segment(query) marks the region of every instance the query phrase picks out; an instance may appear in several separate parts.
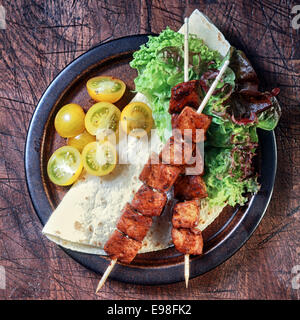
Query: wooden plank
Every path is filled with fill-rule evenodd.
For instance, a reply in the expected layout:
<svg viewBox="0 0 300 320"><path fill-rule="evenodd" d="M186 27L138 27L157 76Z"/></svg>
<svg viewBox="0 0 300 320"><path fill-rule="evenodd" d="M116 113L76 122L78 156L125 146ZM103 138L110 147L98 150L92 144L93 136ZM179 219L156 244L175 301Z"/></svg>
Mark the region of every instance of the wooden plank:
<svg viewBox="0 0 300 320"><path fill-rule="evenodd" d="M0 3L6 8L6 30L0 30L0 186L0 265L5 267L7 278L6 290L0 290L0 299L125 299L300 299L300 290L292 289L292 268L299 264L300 170L300 129L299 125L300 115L299 65L300 51L299 32L291 28L291 8L297 1L262 0L258 1L232 1L187 1L136 0L128 1L27 1L25 6L22 0L11 1L5 0ZM41 225L32 207L26 188L23 164L25 138L31 116L41 95L58 72L74 59L93 46L101 42L127 35L150 32L159 32L168 25L175 30L182 25L184 17L190 14L195 8L199 8L218 26L233 45L245 51L259 75L262 87L268 89L278 86L281 90L279 100L283 110L282 118L276 131L278 148L278 169L274 195L266 214L253 236L231 259L210 272L189 282L189 290L185 289L184 282L171 285L146 287L129 285L108 280L98 297L94 290L100 276L85 269L66 255L62 250L41 235Z"/></svg>

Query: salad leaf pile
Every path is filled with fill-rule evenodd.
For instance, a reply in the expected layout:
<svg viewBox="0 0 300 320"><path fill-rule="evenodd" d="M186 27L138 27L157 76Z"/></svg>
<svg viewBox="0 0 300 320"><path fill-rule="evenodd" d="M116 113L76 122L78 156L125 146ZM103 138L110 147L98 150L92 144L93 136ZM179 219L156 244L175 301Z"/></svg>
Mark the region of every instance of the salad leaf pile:
<svg viewBox="0 0 300 320"><path fill-rule="evenodd" d="M212 117L212 122L207 134L207 138L205 142L205 172L204 179L207 187L209 206L217 206L243 204L247 201L247 193L253 193L259 191L259 185L255 171L253 167L253 162L258 144L257 128L268 130L274 130L282 113L275 97L279 92L277 88L270 92L259 92L258 87L259 82L253 67L242 52L232 48L224 60L219 53L208 48L203 41L194 35L189 35L189 80L200 80L201 87L204 95L216 77L225 59L230 58L230 64L207 104L203 112ZM165 141L166 132L171 132L171 116L168 111L172 87L184 81L184 36L168 28L156 37L149 36L149 41L134 54L131 66L137 69L138 75L135 81L136 91L143 93L148 99L151 106L156 127L161 140Z"/></svg>
<svg viewBox="0 0 300 320"><path fill-rule="evenodd" d="M150 36L147 44L141 46L140 50L136 51L133 56L134 58L130 64L132 68L136 68L138 72L138 76L135 80L136 91L143 93L151 103L152 111L158 133L161 139L165 140L165 132L172 130L171 125L171 115L168 113L169 103L171 96L171 90L175 85L184 81L184 36L176 32L167 27L158 37ZM204 72L220 66L222 60L218 52L210 50L207 46L204 45L203 41L192 35L189 38L189 52L191 64L189 70L189 80L199 79Z"/></svg>

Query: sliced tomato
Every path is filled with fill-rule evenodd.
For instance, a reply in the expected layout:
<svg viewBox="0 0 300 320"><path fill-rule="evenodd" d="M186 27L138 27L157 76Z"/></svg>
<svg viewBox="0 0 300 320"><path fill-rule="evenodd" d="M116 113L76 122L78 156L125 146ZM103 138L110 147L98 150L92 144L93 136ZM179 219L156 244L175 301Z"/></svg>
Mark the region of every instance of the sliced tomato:
<svg viewBox="0 0 300 320"><path fill-rule="evenodd" d="M83 161L83 165L87 172L93 175L98 176L103 176L108 174L113 171L116 166L117 162L117 155L116 148L113 144L108 141L98 142L92 142L86 145L83 150L82 155Z"/></svg>
<svg viewBox="0 0 300 320"><path fill-rule="evenodd" d="M108 136L113 133L117 134L118 130L120 117L122 112L114 105L108 102L98 102L91 107L88 111L85 118L85 124L86 130L92 135L96 135L98 139L98 135L104 136Z"/></svg>
<svg viewBox="0 0 300 320"><path fill-rule="evenodd" d="M87 83L87 90L92 99L96 101L104 101L113 103L119 100L123 95L126 89L125 83L121 80L113 77L107 76L100 76L89 79Z"/></svg>
<svg viewBox="0 0 300 320"><path fill-rule="evenodd" d="M142 102L131 102L122 110L120 122L121 120L122 129L128 134L137 137L141 137L148 133L153 126L152 110L148 105Z"/></svg>
<svg viewBox="0 0 300 320"><path fill-rule="evenodd" d="M78 178L81 173L83 166L82 158L80 152L76 148L69 146L63 146L55 151L50 158L48 162L47 168L47 172L49 177L52 182L58 185L65 186L73 184Z"/></svg>

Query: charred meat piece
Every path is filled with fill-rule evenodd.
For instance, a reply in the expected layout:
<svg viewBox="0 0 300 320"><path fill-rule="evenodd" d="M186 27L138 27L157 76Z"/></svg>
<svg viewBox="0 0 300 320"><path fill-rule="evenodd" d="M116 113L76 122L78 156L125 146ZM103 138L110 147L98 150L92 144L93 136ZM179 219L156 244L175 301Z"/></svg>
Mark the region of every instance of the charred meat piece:
<svg viewBox="0 0 300 320"><path fill-rule="evenodd" d="M205 183L201 176L195 175L187 175L183 176L180 176L177 180L174 185L174 197L180 200L188 200L199 199L204 198L208 196Z"/></svg>
<svg viewBox="0 0 300 320"><path fill-rule="evenodd" d="M184 140L189 139L196 143L205 140L205 134L209 127L211 123L211 117L204 114L203 113L199 114L193 109L190 107L185 107L179 115L174 123L176 129L180 130L184 138ZM202 132L199 130L197 133L197 129L201 129L204 131Z"/></svg>
<svg viewBox="0 0 300 320"><path fill-rule="evenodd" d="M204 175L204 164L203 157L197 144L195 144L195 147L192 154L192 158L190 160L188 164L183 164L185 165L180 166L181 172L181 174L192 175L200 175L200 176Z"/></svg>
<svg viewBox="0 0 300 320"><path fill-rule="evenodd" d="M172 128L176 128L176 122L179 116L179 113L175 113L171 115L171 124Z"/></svg>
<svg viewBox="0 0 300 320"><path fill-rule="evenodd" d="M173 135L167 142L161 152L159 156L163 163L168 164L175 166L179 166L183 165L188 164L192 156L193 152L195 148L195 144L193 144L191 140L187 140L183 141L181 133Z"/></svg>
<svg viewBox="0 0 300 320"><path fill-rule="evenodd" d="M190 81L181 83L173 87L171 91L171 97L169 107L169 113L171 114L176 113L180 113L185 106L190 106L194 108L198 108L202 100L202 95L201 88L199 80L192 80Z"/></svg>
<svg viewBox="0 0 300 320"><path fill-rule="evenodd" d="M123 263L130 264L142 246L142 242L129 238L124 234L118 230L115 230L109 239L106 243L104 247L105 252L109 255L111 259L116 259L121 262Z"/></svg>
<svg viewBox="0 0 300 320"><path fill-rule="evenodd" d="M199 219L199 204L198 200L192 200L190 201L180 202L175 205L173 209L173 213L172 222L174 228L192 228L197 226Z"/></svg>
<svg viewBox="0 0 300 320"><path fill-rule="evenodd" d="M145 216L159 216L163 210L167 200L167 196L163 193L152 189L146 185L143 185L136 193L131 203L132 207L139 212Z"/></svg>
<svg viewBox="0 0 300 320"><path fill-rule="evenodd" d="M180 169L177 167L159 163L157 164L152 162L152 155L144 167L139 177L140 180L149 186L157 190L164 192L168 191L173 185L180 173Z"/></svg>
<svg viewBox="0 0 300 320"><path fill-rule="evenodd" d="M135 211L133 207L128 203L127 203L122 211L122 215L119 220L117 224L117 228L122 232L127 235L131 238L136 240L141 241L143 240L152 224L152 218L144 216L141 214Z"/></svg>
<svg viewBox="0 0 300 320"><path fill-rule="evenodd" d="M183 228L178 228L180 229L173 228L172 231L172 237L173 243L176 249L180 252L186 254L198 255L202 254L203 250L203 239L201 231L197 229L193 228L189 229Z"/></svg>

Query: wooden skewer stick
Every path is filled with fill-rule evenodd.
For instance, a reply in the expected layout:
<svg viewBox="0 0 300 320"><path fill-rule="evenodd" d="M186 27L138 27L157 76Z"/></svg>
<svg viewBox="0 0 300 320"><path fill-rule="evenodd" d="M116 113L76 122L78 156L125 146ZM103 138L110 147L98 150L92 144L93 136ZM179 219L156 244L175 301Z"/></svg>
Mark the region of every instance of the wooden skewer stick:
<svg viewBox="0 0 300 320"><path fill-rule="evenodd" d="M226 60L221 69L218 75L213 83L209 89L206 95L200 105L197 111L197 113L201 113L206 105L208 101L216 87L225 71L229 64L229 60ZM187 288L189 284L190 272L190 258L189 254L186 254L184 257L184 271L185 287ZM187 81L189 80L184 80Z"/></svg>
<svg viewBox="0 0 300 320"><path fill-rule="evenodd" d="M197 113L201 114L203 110L212 94L221 78L229 64L229 60L226 60L221 69L218 75L214 81L210 88L199 107L197 111ZM188 18L185 18L185 24L184 45L184 80L186 83L189 79L188 78L189 52L188 45L188 37L189 33L188 28ZM186 288L188 288L189 277L190 273L190 269L189 254L185 254L184 265L184 273Z"/></svg>
<svg viewBox="0 0 300 320"><path fill-rule="evenodd" d="M229 59L225 61L218 75L211 86L204 98L199 107L197 111L197 113L201 114L203 110L212 94L221 78L229 64Z"/></svg>
<svg viewBox="0 0 300 320"><path fill-rule="evenodd" d="M185 20L184 37L184 82L190 81L189 80L188 72L189 60L189 48L188 44L189 34L189 20L186 16ZM184 273L186 288L188 287L189 278L190 270L189 265L190 267L189 258L189 254L185 254L184 261Z"/></svg>
<svg viewBox="0 0 300 320"><path fill-rule="evenodd" d="M226 60L220 71L218 75L211 86L205 97L199 107L197 111L197 113L201 114L203 110L209 99L216 87L218 83L225 71L229 63L229 60ZM188 288L188 284L190 271L189 254L185 254L184 267L184 272L186 288Z"/></svg>
<svg viewBox="0 0 300 320"><path fill-rule="evenodd" d="M188 44L189 36L189 29L188 22L189 24L189 20L186 16L185 21L185 26L184 31L185 29L184 36L184 82L190 81L189 80L188 72L189 58L189 48Z"/></svg>
<svg viewBox="0 0 300 320"><path fill-rule="evenodd" d="M109 275L113 269L117 261L117 259L113 259L103 275L101 279L102 280L100 280L95 293L97 294L100 289L101 289Z"/></svg>
<svg viewBox="0 0 300 320"><path fill-rule="evenodd" d="M197 113L201 114L203 110L207 103L209 99L216 87L218 83L225 71L229 63L229 60L226 60L220 71L218 75L211 86L205 97L199 107L197 111ZM189 254L185 254L184 265L184 273L186 288L188 288L188 284L190 272Z"/></svg>
<svg viewBox="0 0 300 320"><path fill-rule="evenodd" d="M184 265L184 273L186 288L188 288L188 285L190 273L190 269L189 267L190 263L189 258L189 254L185 254Z"/></svg>

